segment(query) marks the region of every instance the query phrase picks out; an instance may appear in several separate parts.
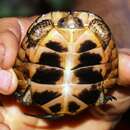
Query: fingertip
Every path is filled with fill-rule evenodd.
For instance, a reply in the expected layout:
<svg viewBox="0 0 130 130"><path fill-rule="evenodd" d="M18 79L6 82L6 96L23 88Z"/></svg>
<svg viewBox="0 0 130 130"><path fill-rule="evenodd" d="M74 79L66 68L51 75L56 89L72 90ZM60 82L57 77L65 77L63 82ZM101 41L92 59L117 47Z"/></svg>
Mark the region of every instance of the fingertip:
<svg viewBox="0 0 130 130"><path fill-rule="evenodd" d="M119 55L119 73L118 84L121 85L126 86L130 85L130 55L129 55L127 50L127 53L121 51L121 53Z"/></svg>
<svg viewBox="0 0 130 130"><path fill-rule="evenodd" d="M13 93L16 89L17 87L17 82L18 84L17 79L15 72L14 73L13 69L7 70L2 70L4 69L0 70L0 93L4 95L9 95Z"/></svg>
<svg viewBox="0 0 130 130"><path fill-rule="evenodd" d="M16 89L18 84L18 80L16 75L13 69L10 69L9 72L11 73L12 77L12 82L9 88L8 93L8 94L12 94Z"/></svg>

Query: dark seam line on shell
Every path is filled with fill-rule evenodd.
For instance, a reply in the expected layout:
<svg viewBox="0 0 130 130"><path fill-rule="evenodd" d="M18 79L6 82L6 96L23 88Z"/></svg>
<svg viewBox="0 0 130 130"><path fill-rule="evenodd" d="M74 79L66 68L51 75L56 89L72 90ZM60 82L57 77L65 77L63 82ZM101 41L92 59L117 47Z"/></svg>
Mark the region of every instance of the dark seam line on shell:
<svg viewBox="0 0 130 130"><path fill-rule="evenodd" d="M39 46L44 47L52 51L53 52L60 54L69 53L70 53L72 52L66 51L68 52L58 52L54 50L43 45L43 46L39 44L37 44L37 46L41 47ZM80 53L76 52L74 52L71 54L77 54L75 55L80 54L78 55L85 53L85 52L89 52L90 50L99 49L97 48L102 48L102 46L101 46L94 48ZM21 46L22 48L23 49L26 51L30 49L25 49ZM45 42L45 44L46 44L46 43Z"/></svg>
<svg viewBox="0 0 130 130"><path fill-rule="evenodd" d="M108 79L109 80L114 79L118 79L115 77L110 77L112 78L107 79L109 78L105 78L104 80L97 82L93 84L94 83L89 84L82 84L73 83L69 85L76 86L74 85L78 86L79 84L82 88L82 85L84 87L86 85L87 86L88 85L92 86L90 85L95 85L105 81ZM59 86L57 87L64 85L64 83L59 83L61 84L41 84L43 85L47 85L51 87L52 85L55 86ZM37 83L33 81L30 82L34 83L33 82L36 84L38 84L42 87L40 83ZM94 88L97 89L99 88ZM74 87L76 88L78 87ZM100 87L99 89L101 89ZM61 88L62 88L62 87L61 86ZM87 88L88 87L86 87L86 88Z"/></svg>
<svg viewBox="0 0 130 130"><path fill-rule="evenodd" d="M23 64L27 65L25 64L27 64L40 65L37 67L43 66L48 68L52 68L62 70L64 70L64 68L60 67L56 67L48 65L38 64L40 63L28 62L24 61L21 59L19 59L18 57L16 58L22 62L21 66ZM20 65L19 64L19 66L20 66Z"/></svg>
<svg viewBox="0 0 130 130"><path fill-rule="evenodd" d="M103 43L101 45L92 49L87 50L87 51L81 52L74 52L74 54L81 54L86 52L90 52L89 51L92 50L99 48L103 48ZM50 48L48 48L54 52L62 54L60 53L68 53L66 52L58 52ZM46 46L43 46L39 44L38 43L39 46L44 47ZM109 43L107 43L107 47L109 47ZM114 48L110 48L113 49L117 47L112 47ZM110 42L110 41L109 40L109 42ZM46 43L45 42L45 44L46 44ZM75 44L75 46L76 46L76 45ZM105 49L103 49L103 50L104 50Z"/></svg>
<svg viewBox="0 0 130 130"><path fill-rule="evenodd" d="M81 67L73 70L71 71L76 71L81 69L84 68L94 67L107 64L111 64L113 62L105 62L107 63L102 63L93 65Z"/></svg>
<svg viewBox="0 0 130 130"><path fill-rule="evenodd" d="M66 70L64 68L60 67L55 67L47 65L43 65L38 63L30 62L26 62L21 59L19 59L22 63L23 64L30 64L39 65L39 67L42 66L51 67L49 68L54 68L62 70ZM102 63L88 66L81 67L76 69L72 69L72 71L75 71L79 69L85 68L94 67L98 65L111 64L113 63L111 62L105 62L107 63ZM112 60L113 61L114 61L118 58L117 57Z"/></svg>
<svg viewBox="0 0 130 130"><path fill-rule="evenodd" d="M75 83L69 84L73 86L74 85L78 86L79 85L83 86L84 87L86 85L92 85L100 83L105 81L109 78L106 78L104 80L97 82L93 84L94 83L88 84L79 84ZM62 85L64 86L64 83L59 83L61 84L41 84L44 85L48 85L53 86L51 85L56 86L61 86L59 85L63 86ZM114 79L116 79L115 76L110 78L109 79L109 80ZM35 83L40 85L42 85L33 81L30 81Z"/></svg>
<svg viewBox="0 0 130 130"><path fill-rule="evenodd" d="M73 71L77 70L81 68L86 68L84 67L88 68L86 67L90 68L88 67L94 67L98 65L110 64L111 63L112 65L112 61L113 62L117 59L119 59L117 57L115 58L107 61L110 61L108 62L97 64L86 66L80 67L76 69L73 69L72 67L72 71Z"/></svg>
<svg viewBox="0 0 130 130"><path fill-rule="evenodd" d="M91 50L85 51L81 53L75 52L72 53L68 51L66 52L58 52L52 49L45 46L41 46L40 44L38 44L39 48L40 46L42 47L44 47L50 50L51 52L59 54L67 54L68 53L78 55L85 53L90 51ZM102 46L98 46L100 47L97 47L93 49L90 49L92 50L100 48L102 48ZM26 50L25 49L25 51L26 51Z"/></svg>
<svg viewBox="0 0 130 130"><path fill-rule="evenodd" d="M75 54L82 54L96 49L101 48L103 47L101 46L97 47L96 47L92 49L79 53L78 52Z"/></svg>
<svg viewBox="0 0 130 130"><path fill-rule="evenodd" d="M109 78L108 79L109 75L109 73L104 79L100 81L93 84L91 83L91 84L87 84L90 85L92 84L93 86L95 84L106 81L107 79L111 80L109 79L118 79L116 77L118 76L116 76ZM81 85L80 83L78 84L77 82L77 85ZM87 85L85 82L85 84L82 85ZM100 88L99 87L99 89L100 89Z"/></svg>
<svg viewBox="0 0 130 130"><path fill-rule="evenodd" d="M79 53L78 52L74 52L72 53L68 51L69 52L58 52L52 49L45 46L41 46L40 44L38 44L39 48L40 46L42 47L44 47L50 50L47 51L50 52L58 54L58 55L63 54L68 54L68 53L77 55L81 55L87 52L92 51L99 48L102 48L102 46L97 47L90 50ZM25 52L26 54L27 49L24 49L22 46L22 48ZM97 54L99 53L94 53ZM29 50L29 49L28 48L28 50ZM36 49L36 51L37 51L37 50Z"/></svg>
<svg viewBox="0 0 130 130"><path fill-rule="evenodd" d="M94 48L83 52L77 53L79 52L74 52L72 53L68 51L66 52L58 52L50 48L49 49L53 51L51 52L55 52L61 54L67 53L76 54L80 54L78 55L85 53L99 48L103 48L102 45L98 47L96 47ZM43 46L39 44L38 45L42 47L46 47L47 46ZM114 49L113 47L112 49ZM75 46L76 46L76 45L75 44ZM104 51L103 50L103 52L104 52Z"/></svg>

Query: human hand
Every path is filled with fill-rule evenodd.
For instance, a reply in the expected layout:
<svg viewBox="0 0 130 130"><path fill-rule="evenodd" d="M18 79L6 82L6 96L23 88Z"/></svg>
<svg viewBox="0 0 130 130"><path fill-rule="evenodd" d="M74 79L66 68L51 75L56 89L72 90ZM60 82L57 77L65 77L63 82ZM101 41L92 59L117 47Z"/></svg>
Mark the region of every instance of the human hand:
<svg viewBox="0 0 130 130"><path fill-rule="evenodd" d="M10 95L11 94L16 90L17 84L17 79L15 74L11 69L13 65L14 64L18 49L20 45L21 41L23 38L25 34L27 29L31 23L33 21L34 17L29 17L31 18L18 18L4 18L0 19L0 94L6 95ZM0 110L0 130L4 130L9 129L8 123L6 120L5 122L5 118L2 113L5 113L5 108L1 107ZM2 99L0 100L3 100L3 96Z"/></svg>
<svg viewBox="0 0 130 130"><path fill-rule="evenodd" d="M8 100L8 96L6 96L7 98L1 97L3 105L5 105L0 108L1 115L0 113L0 129L4 130L8 130L10 126L10 130L24 130L22 129L31 130L37 130L41 129L43 130L47 129L47 130L51 129L60 130L83 130L87 129L92 130L109 130L116 124L120 117L130 106L130 87L129 89L130 81L130 77L129 79L130 71L130 51L125 49L124 49L120 51L119 58L119 82L120 86L115 86L115 88L112 93L117 99L117 101L114 101L110 102L108 107L104 108L103 107L104 114L102 114L95 110L89 110L85 113L76 116L75 118L71 119L65 119L56 121L52 121L48 122L45 120L38 119L24 115L21 110L21 106L15 103L9 98L11 100ZM16 57L17 51L23 38L25 34L27 29L32 22L34 18L35 17L31 18L5 18L0 20L0 54L0 68L1 66L0 73L0 86L0 93L6 95L13 93L16 89L17 83L15 79L15 75L10 69L13 65ZM5 48L5 50L2 54L2 46L6 47ZM6 76L3 75L5 74ZM2 84L3 81L3 86Z"/></svg>

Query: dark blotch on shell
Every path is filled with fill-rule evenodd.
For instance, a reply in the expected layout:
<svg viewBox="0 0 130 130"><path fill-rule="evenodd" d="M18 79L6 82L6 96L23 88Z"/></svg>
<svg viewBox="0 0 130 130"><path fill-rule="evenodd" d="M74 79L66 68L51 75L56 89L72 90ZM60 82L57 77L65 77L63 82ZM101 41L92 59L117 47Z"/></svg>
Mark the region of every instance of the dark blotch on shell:
<svg viewBox="0 0 130 130"><path fill-rule="evenodd" d="M59 112L61 109L61 104L59 103L56 104L50 107L50 110L55 113Z"/></svg>
<svg viewBox="0 0 130 130"><path fill-rule="evenodd" d="M70 101L68 106L69 112L72 112L73 113L77 111L80 107L76 102L71 101L71 103Z"/></svg>
<svg viewBox="0 0 130 130"><path fill-rule="evenodd" d="M63 73L61 70L53 68L39 67L36 71L36 72L32 77L32 81L42 84L54 84L62 77Z"/></svg>
<svg viewBox="0 0 130 130"><path fill-rule="evenodd" d="M90 84L99 82L103 80L103 76L102 76L101 72L97 71L98 70L93 70L93 67L88 67L90 68L82 68L78 69L75 71L75 75L79 78L79 84Z"/></svg>
<svg viewBox="0 0 130 130"><path fill-rule="evenodd" d="M100 64L100 63L102 59L102 57L98 54L96 54L87 52L82 54L81 54L79 58L80 64L73 68L73 69L77 69L78 68L87 66Z"/></svg>
<svg viewBox="0 0 130 130"><path fill-rule="evenodd" d="M95 44L94 42L90 40L87 40L83 42L80 47L78 51L79 53L83 52L96 48L97 44L96 46L96 42Z"/></svg>
<svg viewBox="0 0 130 130"><path fill-rule="evenodd" d="M48 91L47 90L43 92L35 92L32 96L33 101L32 99L33 103L33 104L37 104L42 105L52 100L61 95L62 94L56 93L58 92Z"/></svg>
<svg viewBox="0 0 130 130"><path fill-rule="evenodd" d="M85 103L89 105L90 104L94 105L98 99L100 95L100 91L99 90L95 90L89 91L85 89L77 96L76 97Z"/></svg>
<svg viewBox="0 0 130 130"><path fill-rule="evenodd" d="M40 64L53 66L54 67L60 67L60 56L59 55L55 53L43 52L40 57L39 62Z"/></svg>
<svg viewBox="0 0 130 130"><path fill-rule="evenodd" d="M64 48L59 42L53 41L48 41L50 42L46 43L46 47L47 47L55 51L60 52L66 52L67 50L67 48Z"/></svg>
<svg viewBox="0 0 130 130"><path fill-rule="evenodd" d="M100 55L98 54L91 53L87 52L89 53L84 53L80 55L79 60L81 63L82 64L84 64L84 66L94 65L99 64L100 64L100 63L102 59Z"/></svg>

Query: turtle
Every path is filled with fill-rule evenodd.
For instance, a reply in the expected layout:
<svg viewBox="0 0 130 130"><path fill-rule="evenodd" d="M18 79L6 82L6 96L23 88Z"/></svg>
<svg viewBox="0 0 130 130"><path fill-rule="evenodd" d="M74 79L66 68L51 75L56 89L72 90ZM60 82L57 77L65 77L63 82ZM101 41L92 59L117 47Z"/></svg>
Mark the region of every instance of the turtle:
<svg viewBox="0 0 130 130"><path fill-rule="evenodd" d="M65 115L72 116L76 115L84 110L88 109L91 106L98 106L106 103L116 98L108 94L111 88L117 83L118 73L118 53L116 45L114 41L113 36L110 29L101 17L95 14L88 11L53 11L42 15L37 18L36 19L29 28L18 52L18 53L14 67L14 70L18 78L18 87L14 94L17 100L22 104L26 106L30 106L32 105L37 106L44 110L47 113L43 114L30 115L40 118L55 119L60 117L64 117Z"/></svg>

